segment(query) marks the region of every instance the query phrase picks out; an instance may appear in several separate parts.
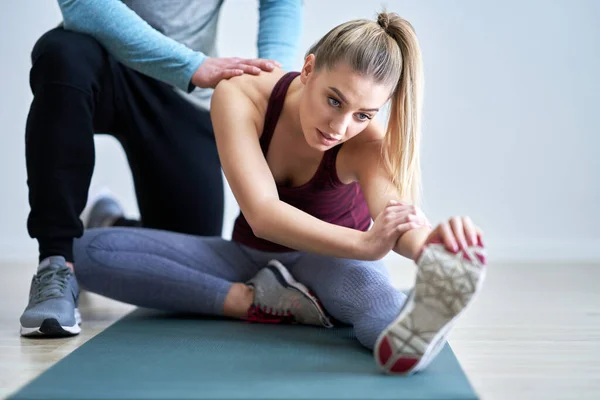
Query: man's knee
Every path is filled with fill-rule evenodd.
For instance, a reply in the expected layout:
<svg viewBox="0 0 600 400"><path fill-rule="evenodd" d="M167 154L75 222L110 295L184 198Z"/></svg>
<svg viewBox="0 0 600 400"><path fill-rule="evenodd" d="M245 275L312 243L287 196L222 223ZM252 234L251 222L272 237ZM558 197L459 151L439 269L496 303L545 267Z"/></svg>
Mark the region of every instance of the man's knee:
<svg viewBox="0 0 600 400"><path fill-rule="evenodd" d="M31 55L32 59L31 80L32 86L41 83L68 83L86 90L92 81L105 66L108 60L106 52L99 42L89 35L64 30L63 28L55 28L42 36L35 44Z"/></svg>

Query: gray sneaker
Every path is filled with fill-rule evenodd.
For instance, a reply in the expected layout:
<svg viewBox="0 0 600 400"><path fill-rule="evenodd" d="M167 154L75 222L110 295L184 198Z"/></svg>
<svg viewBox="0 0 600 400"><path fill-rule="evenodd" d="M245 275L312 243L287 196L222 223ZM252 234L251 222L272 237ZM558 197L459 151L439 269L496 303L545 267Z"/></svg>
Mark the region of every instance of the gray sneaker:
<svg viewBox="0 0 600 400"><path fill-rule="evenodd" d="M278 260L271 260L266 267L260 270L247 284L254 287L254 303L249 310L248 321L268 323L296 323L320 326L330 328L334 326L327 316L318 299L302 284L294 280L289 271Z"/></svg>
<svg viewBox="0 0 600 400"><path fill-rule="evenodd" d="M87 217L85 224L85 228L88 229L112 226L113 223L119 218L124 216L124 212L121 206L113 196L106 194L95 200Z"/></svg>
<svg viewBox="0 0 600 400"><path fill-rule="evenodd" d="M64 257L57 256L47 258L40 263L37 273L32 279L29 297L29 303L20 319L21 328L20 332L22 336L51 337L71 336L80 333L81 318L77 308L79 292L78 284L72 271L66 264Z"/></svg>

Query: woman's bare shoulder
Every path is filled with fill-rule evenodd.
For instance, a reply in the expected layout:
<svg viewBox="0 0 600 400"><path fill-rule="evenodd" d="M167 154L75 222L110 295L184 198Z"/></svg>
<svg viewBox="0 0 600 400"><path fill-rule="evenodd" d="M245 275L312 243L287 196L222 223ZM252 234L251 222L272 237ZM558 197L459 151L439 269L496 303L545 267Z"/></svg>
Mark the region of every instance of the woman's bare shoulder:
<svg viewBox="0 0 600 400"><path fill-rule="evenodd" d="M380 152L384 142L385 134L385 129L382 124L375 120L374 119L364 131L348 141L344 147L350 158L359 160L369 153L375 153Z"/></svg>
<svg viewBox="0 0 600 400"><path fill-rule="evenodd" d="M245 97L253 103L259 113L264 116L268 103L269 98L274 87L277 82L286 72L278 68L271 72L262 71L259 75L252 75L246 74L223 81L219 84L215 90L219 90L219 86L227 86L229 93L234 93Z"/></svg>
<svg viewBox="0 0 600 400"><path fill-rule="evenodd" d="M357 181L360 173L365 167L377 162L380 158L384 143L385 132L383 126L376 121L372 121L365 130L345 143L339 153L338 158L338 175L345 184L353 181Z"/></svg>

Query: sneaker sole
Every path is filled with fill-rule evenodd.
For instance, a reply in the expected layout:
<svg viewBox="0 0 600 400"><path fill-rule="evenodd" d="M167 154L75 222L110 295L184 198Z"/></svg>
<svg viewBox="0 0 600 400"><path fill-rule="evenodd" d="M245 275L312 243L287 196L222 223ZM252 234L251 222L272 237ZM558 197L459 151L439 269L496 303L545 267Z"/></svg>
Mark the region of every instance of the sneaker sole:
<svg viewBox="0 0 600 400"><path fill-rule="evenodd" d="M301 292L307 297L309 298L319 311L321 321L326 328L331 328L334 326L330 319L326 315L325 311L321 305L319 300L313 295L311 293L307 287L294 279L285 266L277 260L271 260L266 266L273 271L277 278L282 277L285 282L279 282L286 286L292 287Z"/></svg>
<svg viewBox="0 0 600 400"><path fill-rule="evenodd" d="M442 244L430 244L424 251L417 263L418 269L415 286L400 314L380 335L374 347L374 355L377 363L382 370L389 374L409 375L426 367L434 359L444 346L447 334L457 318L463 313L481 287L485 277L485 253L482 247L471 247L456 254L448 252ZM420 330L418 325L425 325Z"/></svg>
<svg viewBox="0 0 600 400"><path fill-rule="evenodd" d="M74 312L74 316L76 321L76 324L72 326L63 326L54 318L45 319L39 327L30 328L21 326L20 331L21 336L30 337L62 337L73 336L79 334L81 330L80 326L81 322L81 317L78 309L76 308Z"/></svg>

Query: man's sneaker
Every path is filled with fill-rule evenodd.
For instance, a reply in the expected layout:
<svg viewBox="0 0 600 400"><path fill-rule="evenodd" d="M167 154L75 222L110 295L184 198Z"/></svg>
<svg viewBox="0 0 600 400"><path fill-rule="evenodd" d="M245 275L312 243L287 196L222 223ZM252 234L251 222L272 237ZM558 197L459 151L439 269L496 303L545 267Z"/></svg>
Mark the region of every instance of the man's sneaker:
<svg viewBox="0 0 600 400"><path fill-rule="evenodd" d="M88 229L112 226L115 221L124 216L124 212L121 206L113 196L109 192L105 192L98 197L93 203L90 210L85 223L85 228Z"/></svg>
<svg viewBox="0 0 600 400"><path fill-rule="evenodd" d="M329 328L334 327L317 298L302 284L294 280L289 271L278 260L271 260L266 267L260 270L257 275L247 283L254 288L254 301L248 312L248 321L267 323L296 323L321 326Z"/></svg>
<svg viewBox="0 0 600 400"><path fill-rule="evenodd" d="M407 375L423 369L434 359L444 346L448 333L458 316L465 310L481 287L485 274L486 255L482 246L474 246L454 254L446 250L443 244L436 244L427 245L417 260L417 274L415 286L397 318L380 334L374 349L374 355L377 363L386 373Z"/></svg>
<svg viewBox="0 0 600 400"><path fill-rule="evenodd" d="M21 329L21 336L45 336L50 337L71 336L80 333L81 318L77 307L79 292L78 284L72 271L66 264L64 257L57 256L47 258L40 263L37 273L32 279L28 305L20 319Z"/></svg>

